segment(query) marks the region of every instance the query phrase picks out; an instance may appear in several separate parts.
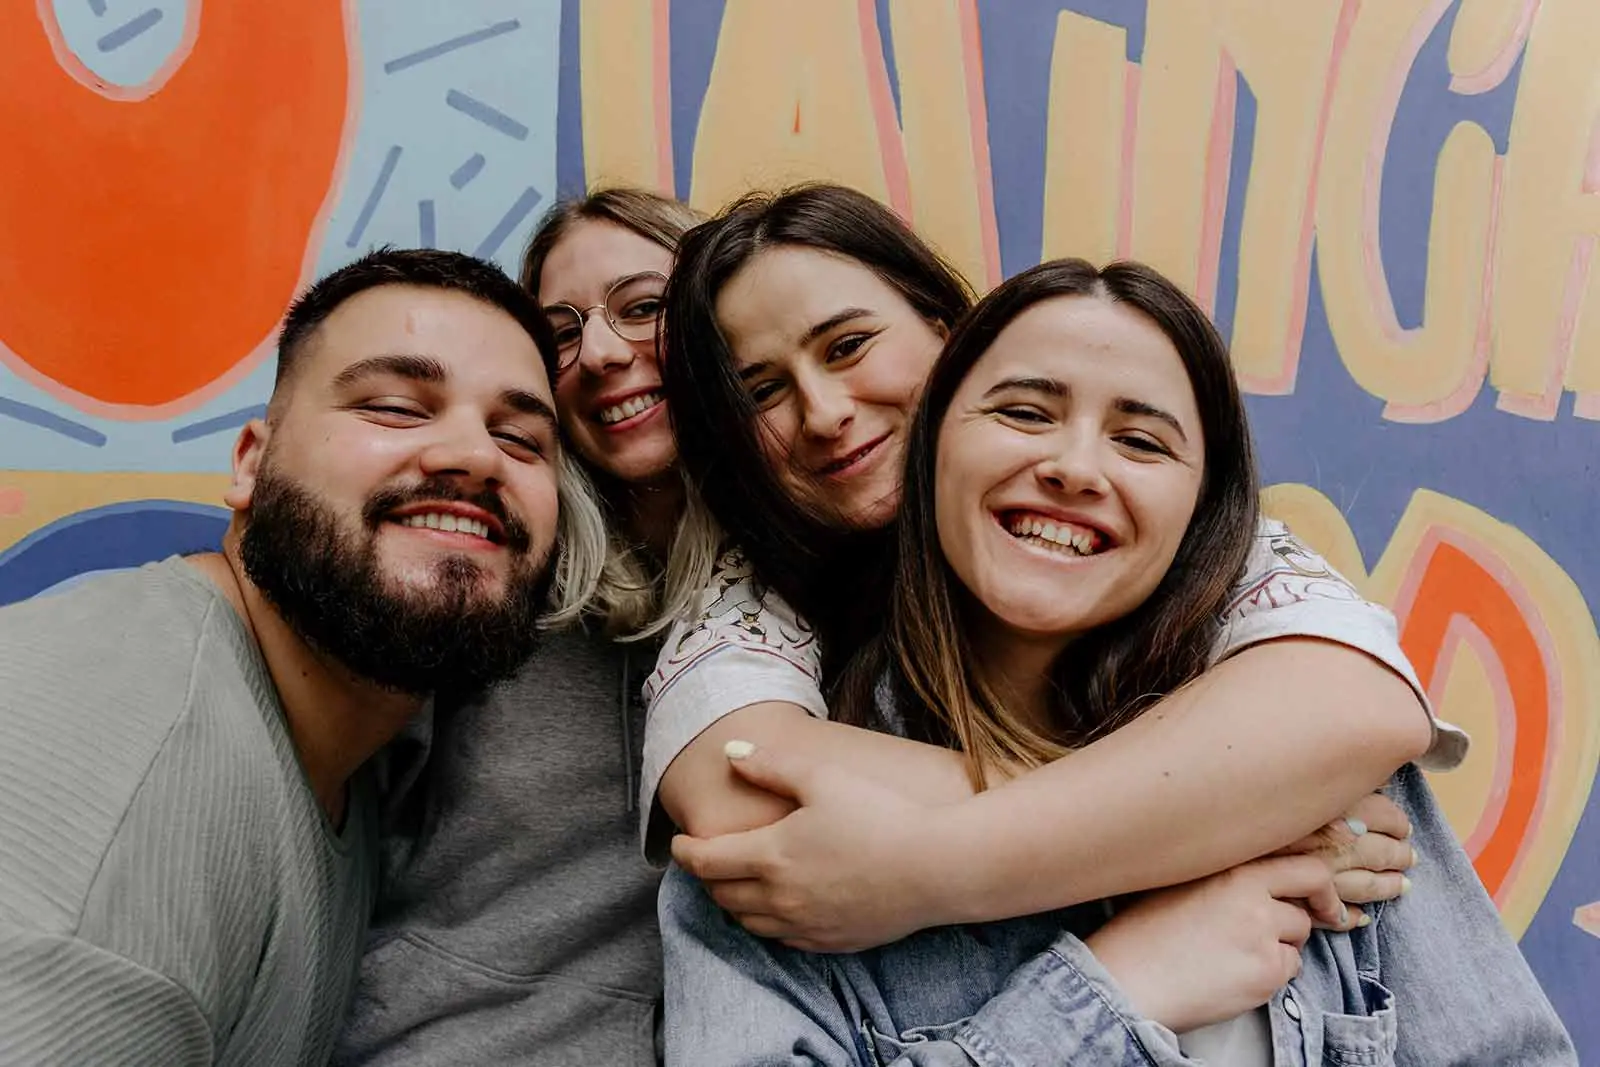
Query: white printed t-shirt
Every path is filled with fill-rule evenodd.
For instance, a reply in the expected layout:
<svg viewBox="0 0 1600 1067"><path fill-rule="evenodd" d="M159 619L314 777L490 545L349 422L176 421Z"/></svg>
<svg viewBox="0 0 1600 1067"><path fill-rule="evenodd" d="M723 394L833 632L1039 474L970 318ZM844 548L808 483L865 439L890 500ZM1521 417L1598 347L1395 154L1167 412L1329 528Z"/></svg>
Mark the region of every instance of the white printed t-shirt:
<svg viewBox="0 0 1600 1067"><path fill-rule="evenodd" d="M828 713L821 691L821 652L814 632L777 593L761 584L742 552L732 548L719 559L695 617L674 624L643 690L648 708L641 785L641 831L646 857L664 863L673 826L664 812L656 811L656 791L668 766L701 732L729 713L758 702L790 702L823 719ZM1409 683L1432 717L1427 695L1400 647L1395 619L1387 609L1367 601L1319 555L1300 542L1281 522L1262 518L1243 578L1233 590L1212 656L1214 664L1256 643L1288 637L1318 637L1362 651L1391 668ZM1419 765L1438 770L1457 767L1467 752L1468 737L1460 728L1434 718L1434 739Z"/></svg>

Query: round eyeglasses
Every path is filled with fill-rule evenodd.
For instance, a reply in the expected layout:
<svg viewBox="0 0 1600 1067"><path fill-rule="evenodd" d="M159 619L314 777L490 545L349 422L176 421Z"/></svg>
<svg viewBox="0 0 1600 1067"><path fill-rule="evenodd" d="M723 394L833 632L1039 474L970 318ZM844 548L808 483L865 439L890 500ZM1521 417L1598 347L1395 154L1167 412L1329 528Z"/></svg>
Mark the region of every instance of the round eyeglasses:
<svg viewBox="0 0 1600 1067"><path fill-rule="evenodd" d="M564 371L576 363L580 355L585 327L589 313L602 310L611 329L621 338L628 341L644 341L656 338L663 306L662 299L668 278L660 272L648 271L622 277L610 286L603 303L581 309L562 303L544 306L544 311L554 334L558 353L557 370Z"/></svg>

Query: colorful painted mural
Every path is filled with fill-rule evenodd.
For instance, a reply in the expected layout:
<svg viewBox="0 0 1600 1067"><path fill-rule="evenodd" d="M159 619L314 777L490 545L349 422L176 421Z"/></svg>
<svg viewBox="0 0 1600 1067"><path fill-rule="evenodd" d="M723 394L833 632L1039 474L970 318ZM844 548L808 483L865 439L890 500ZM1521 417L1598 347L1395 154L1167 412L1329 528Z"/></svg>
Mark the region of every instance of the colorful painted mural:
<svg viewBox="0 0 1600 1067"><path fill-rule="evenodd" d="M1405 644L1442 713L1475 733L1469 764L1434 783L1505 917L1590 1061L1600 1062L1600 1020L1585 1005L1600 982L1600 798L1590 799L1600 753L1600 551L1600 270L1600 7L1591 0L516 0L283 0L269 5L170 0L12 0L0 6L0 137L9 148L0 188L0 603L46 592L84 575L215 542L232 432L263 408L276 317L299 284L380 242L462 248L513 266L537 214L562 192L605 181L642 182L711 209L744 188L813 176L848 181L899 208L982 286L1046 257L1132 255L1152 262L1196 291L1232 341L1270 484L1266 503L1400 618Z"/></svg>

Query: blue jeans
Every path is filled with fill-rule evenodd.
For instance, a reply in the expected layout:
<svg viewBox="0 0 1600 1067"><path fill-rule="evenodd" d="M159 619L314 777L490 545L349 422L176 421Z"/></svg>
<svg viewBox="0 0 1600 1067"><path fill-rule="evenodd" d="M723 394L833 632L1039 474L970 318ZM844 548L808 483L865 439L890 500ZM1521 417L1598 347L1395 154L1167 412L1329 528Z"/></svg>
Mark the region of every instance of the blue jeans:
<svg viewBox="0 0 1600 1067"><path fill-rule="evenodd" d="M850 955L807 954L750 935L724 914L695 880L673 867L664 878L659 903L665 961L666 1063L714 1067L791 1064L825 1067L1041 1067L1048 1064L1159 1067L1190 1064L1167 1029L1138 1015L1082 941L1105 913L1096 905L996 923L926 930L881 948ZM1333 1064L1367 1067L1442 1067L1446 1065L1576 1065L1569 1038L1494 909L1419 772L1409 766L1398 773L1387 791L1411 818L1420 862L1411 875L1415 890L1401 901L1369 908L1375 922L1350 934L1316 932L1304 950L1302 974L1269 1001L1274 1060L1281 1067Z"/></svg>

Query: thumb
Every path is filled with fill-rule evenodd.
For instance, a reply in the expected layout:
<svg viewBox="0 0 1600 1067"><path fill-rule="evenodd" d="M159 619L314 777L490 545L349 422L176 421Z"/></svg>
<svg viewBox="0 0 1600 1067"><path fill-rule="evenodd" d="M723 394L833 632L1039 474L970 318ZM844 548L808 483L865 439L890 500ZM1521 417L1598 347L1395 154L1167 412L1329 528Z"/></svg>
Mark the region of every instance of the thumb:
<svg viewBox="0 0 1600 1067"><path fill-rule="evenodd" d="M800 806L805 806L811 778L811 765L779 750L758 747L754 743L741 740L730 740L723 749L733 771L748 783L773 794L793 800Z"/></svg>

